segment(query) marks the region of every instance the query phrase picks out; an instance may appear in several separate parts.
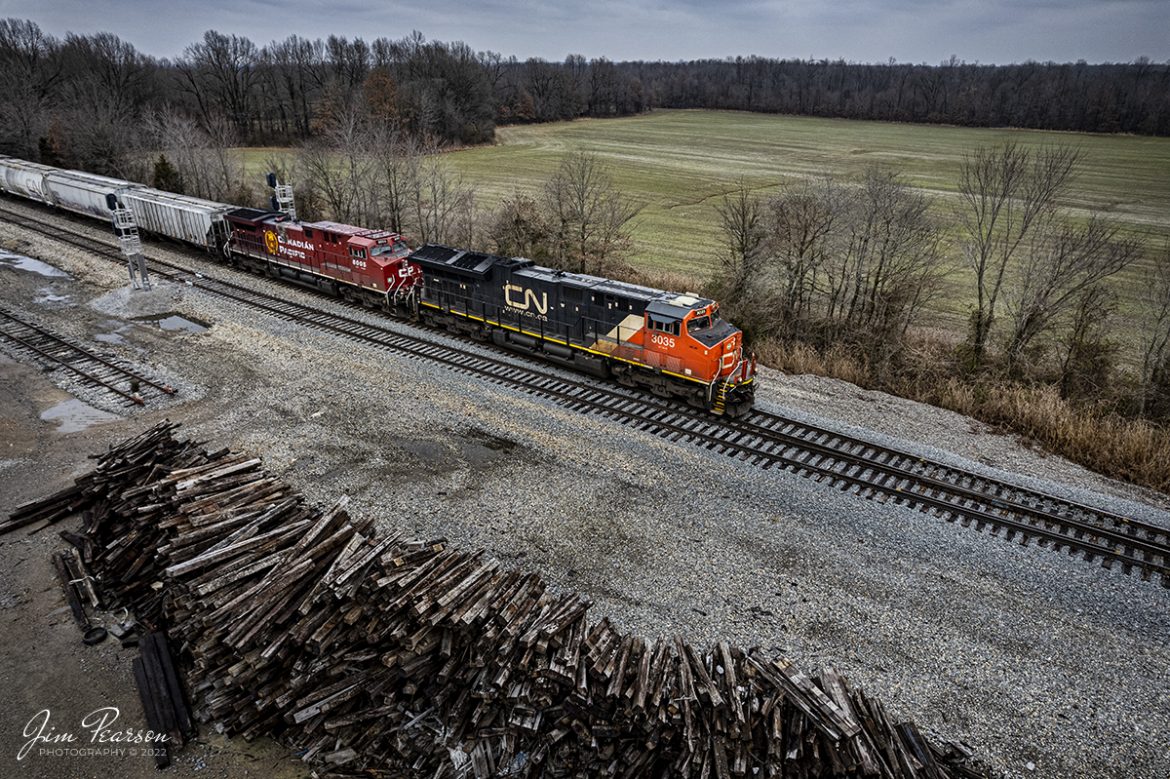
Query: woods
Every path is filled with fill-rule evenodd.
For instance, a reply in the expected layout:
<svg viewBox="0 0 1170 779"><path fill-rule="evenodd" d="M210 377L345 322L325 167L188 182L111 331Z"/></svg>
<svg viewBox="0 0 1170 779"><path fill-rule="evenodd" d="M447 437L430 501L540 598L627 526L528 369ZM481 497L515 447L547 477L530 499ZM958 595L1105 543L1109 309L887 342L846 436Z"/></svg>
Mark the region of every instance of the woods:
<svg viewBox="0 0 1170 779"><path fill-rule="evenodd" d="M1105 64L1033 62L1005 65L986 65L964 62L953 58L938 65L903 63L855 63L842 60L797 60L746 56L717 60L701 60L682 63L622 63L619 71L636 75L657 106L679 108L711 108L886 121L1099 132L1122 132L1155 135L1170 134L1170 65L1154 63L1143 57L1132 63Z"/></svg>
<svg viewBox="0 0 1170 779"><path fill-rule="evenodd" d="M151 58L111 33L51 37L30 21L11 18L0 21L0 153L103 173L130 176L139 150L155 148L148 121L155 113L175 113L194 119L208 133L225 124L236 144L283 145L325 135L338 116L358 109L411 135L449 145L491 142L496 125L633 115L655 108L707 108L888 121L1170 135L1170 66L1140 59L1123 64L1039 63L993 66L951 60L939 65L778 59L753 56L673 62L616 62L569 53L562 62L475 51L463 43L428 40L418 31L399 39L331 36L311 40L295 35L263 43L209 29L173 60Z"/></svg>

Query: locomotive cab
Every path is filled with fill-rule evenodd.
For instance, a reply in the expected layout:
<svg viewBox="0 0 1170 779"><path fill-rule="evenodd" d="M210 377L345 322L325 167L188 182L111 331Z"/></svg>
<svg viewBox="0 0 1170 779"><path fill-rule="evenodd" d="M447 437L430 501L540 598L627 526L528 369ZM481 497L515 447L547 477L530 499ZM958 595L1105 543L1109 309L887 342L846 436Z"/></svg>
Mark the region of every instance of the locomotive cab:
<svg viewBox="0 0 1170 779"><path fill-rule="evenodd" d="M754 360L744 358L741 331L718 316L718 306L714 301L687 294L653 301L646 307L645 320L647 362L665 373L684 376L708 384L708 396L705 400L716 412L737 415L750 407L752 399L751 383L754 378Z"/></svg>
<svg viewBox="0 0 1170 779"><path fill-rule="evenodd" d="M718 307L713 301L692 295L678 295L673 298L654 300L646 308L644 325L647 336L644 345L649 351L656 354L659 367L705 381L711 381L727 373L740 358L741 332L718 316Z"/></svg>
<svg viewBox="0 0 1170 779"><path fill-rule="evenodd" d="M410 247L398 234L385 231L370 231L370 233L357 236L349 240L350 249L361 249L368 258L381 258L385 260L402 259L411 253Z"/></svg>
<svg viewBox="0 0 1170 779"><path fill-rule="evenodd" d="M389 296L410 289L416 282L420 274L417 268L404 260L411 254L411 249L399 234L388 231L363 231L349 238L347 244L351 263L356 272L364 273L374 279L380 280Z"/></svg>

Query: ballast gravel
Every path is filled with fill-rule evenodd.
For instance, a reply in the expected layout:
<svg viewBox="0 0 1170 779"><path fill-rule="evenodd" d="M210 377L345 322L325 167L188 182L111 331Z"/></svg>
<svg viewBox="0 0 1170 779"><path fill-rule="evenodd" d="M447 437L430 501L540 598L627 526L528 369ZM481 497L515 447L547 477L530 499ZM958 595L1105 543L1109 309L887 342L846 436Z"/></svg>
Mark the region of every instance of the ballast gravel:
<svg viewBox="0 0 1170 779"><path fill-rule="evenodd" d="M348 493L355 512L376 515L386 528L474 547L595 598L594 613L647 636L679 634L699 644L722 638L783 653L808 673L832 664L902 717L944 738L964 740L1003 777L1170 776L1170 589L1047 549L1021 545L901 506L863 499L780 469L765 470L684 442L673 442L429 363L355 343L239 307L185 284L162 285L157 300L125 290L120 267L12 226L0 224L0 247L16 248L69 270L74 307L43 311L43 322L90 333L111 319L128 321L146 309L176 311L212 325L205 333L178 336L131 327L118 348L185 382L186 391L173 404L83 433L77 440L113 442L164 416L183 421L190 436L254 452L309 496L324 503ZM1170 523L1161 498L1095 476L1056 457L1043 455L957 415L824 379L763 374L760 407L911 449L938 459L1158 522ZM230 275L232 280L407 332L417 331L265 280ZM5 304L29 310L28 290L7 282L19 271L0 269ZM151 244L147 253L229 277L193 255ZM0 470L4 484L14 484L38 466L16 462ZM74 452L79 465L94 446Z"/></svg>

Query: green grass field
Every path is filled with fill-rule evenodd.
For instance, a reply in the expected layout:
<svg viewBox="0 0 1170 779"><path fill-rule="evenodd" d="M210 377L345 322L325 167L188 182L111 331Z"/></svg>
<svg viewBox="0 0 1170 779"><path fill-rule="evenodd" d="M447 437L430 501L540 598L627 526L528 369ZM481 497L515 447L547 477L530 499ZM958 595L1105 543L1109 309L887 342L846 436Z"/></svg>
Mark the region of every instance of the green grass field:
<svg viewBox="0 0 1170 779"><path fill-rule="evenodd" d="M1069 208L1102 210L1144 234L1170 235L1170 139L1011 130L977 129L710 111L660 111L639 117L499 128L497 144L450 153L448 157L489 207L516 190L535 195L567 151L586 150L607 163L619 189L640 206L635 229L634 264L708 274L720 245L713 203L741 178L765 193L799 177L827 175L843 180L858 178L869 164L887 165L902 171L910 184L941 196L940 208L951 208L962 154L977 147L1013 141L1029 145L1064 143L1081 147L1087 160Z"/></svg>
<svg viewBox="0 0 1170 779"><path fill-rule="evenodd" d="M1145 238L1152 250L1170 239L1170 139L1162 138L901 124L732 112L663 110L636 117L498 128L496 144L451 152L444 156L476 190L481 210L491 209L515 191L537 196L566 153L585 149L605 163L618 188L641 209L634 221L632 263L641 268L670 270L707 277L715 270L721 246L714 203L741 179L765 194L801 177L828 175L843 181L856 180L870 164L886 165L901 171L907 182L936 196L938 216L950 218L957 203L956 184L964 152L1010 141L1028 145L1069 144L1081 148L1085 160L1072 198L1064 204L1075 213L1105 212ZM949 293L937 305L941 325L959 327L968 305L966 272L956 256ZM1135 268L1118 282L1132 312L1147 268ZM249 149L249 169L259 165L275 150Z"/></svg>
<svg viewBox="0 0 1170 779"><path fill-rule="evenodd" d="M1100 210L1123 223L1125 229L1143 237L1152 251L1170 240L1170 139L1144 137L902 124L714 111L657 111L645 116L499 128L495 145L452 152L447 157L474 187L484 208L517 191L536 195L567 152L586 150L605 162L619 189L640 207L633 231L634 248L631 260L636 266L708 276L717 268L720 239L714 203L741 179L765 195L800 177L828 175L842 181L857 180L869 165L885 165L901 171L908 183L936 196L936 210L943 219L953 218L959 169L966 151L1011 141L1026 145L1069 144L1081 149L1085 159L1071 199L1062 204L1078 215ZM937 324L949 329L962 328L970 302L969 275L955 255L947 293L936 303ZM1125 314L1133 313L1149 270L1145 264L1117 279ZM1131 341L1135 331L1129 323L1122 340Z"/></svg>

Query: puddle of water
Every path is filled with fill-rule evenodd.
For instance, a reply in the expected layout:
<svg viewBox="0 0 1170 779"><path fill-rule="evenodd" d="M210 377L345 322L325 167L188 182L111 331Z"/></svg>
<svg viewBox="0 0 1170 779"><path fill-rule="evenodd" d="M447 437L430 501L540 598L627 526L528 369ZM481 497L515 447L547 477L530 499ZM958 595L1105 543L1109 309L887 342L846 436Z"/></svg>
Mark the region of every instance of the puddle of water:
<svg viewBox="0 0 1170 779"><path fill-rule="evenodd" d="M127 342L119 333L99 333L94 336L94 340L103 343L119 345L125 345Z"/></svg>
<svg viewBox="0 0 1170 779"><path fill-rule="evenodd" d="M474 429L468 431L463 439L458 442L461 453L470 464L485 466L508 455L516 449L517 443L509 439L500 437L481 430Z"/></svg>
<svg viewBox="0 0 1170 779"><path fill-rule="evenodd" d="M117 415L96 408L76 399L68 399L41 413L40 418L46 421L53 421L57 422L56 432L63 434L82 431L96 424L106 421L118 419Z"/></svg>
<svg viewBox="0 0 1170 779"><path fill-rule="evenodd" d="M119 345L125 345L129 342L121 335L132 326L119 320L110 319L101 323L101 326L109 330L109 332L95 334L94 340L103 343Z"/></svg>
<svg viewBox="0 0 1170 779"><path fill-rule="evenodd" d="M58 277L69 278L69 274L62 270L42 261L16 254L0 251L0 265L6 265L16 269L35 273L47 277Z"/></svg>
<svg viewBox="0 0 1170 779"><path fill-rule="evenodd" d="M45 287L38 290L38 296L34 301L39 304L47 304L66 303L71 301L71 296L57 294L50 288Z"/></svg>
<svg viewBox="0 0 1170 779"><path fill-rule="evenodd" d="M156 324L162 330L171 332L178 331L194 333L205 332L211 325L173 312L169 312L161 314L134 318L134 321Z"/></svg>

